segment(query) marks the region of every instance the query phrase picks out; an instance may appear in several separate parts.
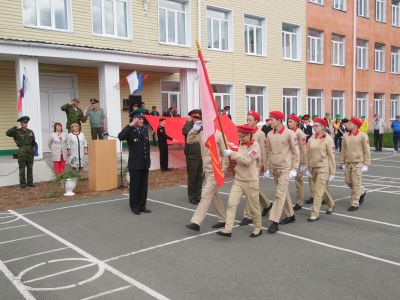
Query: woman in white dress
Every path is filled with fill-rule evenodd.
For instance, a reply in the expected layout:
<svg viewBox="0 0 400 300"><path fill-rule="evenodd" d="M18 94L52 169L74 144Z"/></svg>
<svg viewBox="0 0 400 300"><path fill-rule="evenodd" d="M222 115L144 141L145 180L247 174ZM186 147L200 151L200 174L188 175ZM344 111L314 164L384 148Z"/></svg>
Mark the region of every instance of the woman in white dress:
<svg viewBox="0 0 400 300"><path fill-rule="evenodd" d="M67 149L69 157L70 167L80 171L82 177L82 171L83 167L87 164L87 159L88 147L87 142L84 135L80 130L80 126L76 123L71 123L71 133L68 134L67 145Z"/></svg>
<svg viewBox="0 0 400 300"><path fill-rule="evenodd" d="M51 151L52 159L54 166L54 171L55 175L56 175L64 171L65 167L65 160L67 157L67 133L62 131L62 127L61 123L57 122L54 125L54 132L50 133L49 142L48 140L48 145Z"/></svg>

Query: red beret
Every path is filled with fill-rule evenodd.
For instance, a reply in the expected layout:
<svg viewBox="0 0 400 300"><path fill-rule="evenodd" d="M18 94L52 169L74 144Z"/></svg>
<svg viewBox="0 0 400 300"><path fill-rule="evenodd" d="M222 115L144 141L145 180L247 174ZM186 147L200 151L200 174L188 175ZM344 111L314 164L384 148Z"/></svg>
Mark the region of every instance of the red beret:
<svg viewBox="0 0 400 300"><path fill-rule="evenodd" d="M260 122L261 119L259 114L255 111L249 111L248 114L249 115L253 116L257 122Z"/></svg>
<svg viewBox="0 0 400 300"><path fill-rule="evenodd" d="M358 128L362 126L362 121L359 119L355 117L354 117L350 119L350 122L356 125Z"/></svg>
<svg viewBox="0 0 400 300"><path fill-rule="evenodd" d="M281 120L283 121L284 119L284 114L282 112L278 111L271 111L269 115L271 119L272 118L276 119Z"/></svg>
<svg viewBox="0 0 400 300"><path fill-rule="evenodd" d="M301 122L300 118L295 115L296 114L292 114L287 118L290 119L291 119L298 123L302 123Z"/></svg>
<svg viewBox="0 0 400 300"><path fill-rule="evenodd" d="M325 127L329 126L328 125L327 121L325 119L318 117L313 119L314 123L319 123Z"/></svg>
<svg viewBox="0 0 400 300"><path fill-rule="evenodd" d="M243 125L237 126L238 132L248 133L252 133L252 134L256 132L257 130L257 128L254 128L247 124L245 124Z"/></svg>

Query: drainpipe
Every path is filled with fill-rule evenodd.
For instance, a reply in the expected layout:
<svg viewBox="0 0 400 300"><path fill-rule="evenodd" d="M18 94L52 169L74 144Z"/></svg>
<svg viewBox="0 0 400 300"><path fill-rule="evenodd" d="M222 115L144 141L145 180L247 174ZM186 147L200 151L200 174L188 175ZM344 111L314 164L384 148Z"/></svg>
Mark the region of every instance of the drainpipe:
<svg viewBox="0 0 400 300"><path fill-rule="evenodd" d="M357 1L354 0L354 6L353 11L354 9L353 24L353 62L352 83L352 97L353 103L352 114L349 115L355 115L356 111L356 81L357 63L356 58L357 34Z"/></svg>

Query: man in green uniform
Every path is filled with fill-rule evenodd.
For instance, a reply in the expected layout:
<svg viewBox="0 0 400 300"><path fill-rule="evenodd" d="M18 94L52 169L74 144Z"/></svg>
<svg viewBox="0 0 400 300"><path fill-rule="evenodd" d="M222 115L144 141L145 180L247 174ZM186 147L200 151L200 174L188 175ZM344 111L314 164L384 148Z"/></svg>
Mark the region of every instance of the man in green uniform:
<svg viewBox="0 0 400 300"><path fill-rule="evenodd" d="M191 144L186 143L187 136L193 127L193 126L196 121L201 121L202 118L201 111L202 110L196 109L189 112L189 119L186 123L182 130L182 132L185 137L185 145L184 152L186 157L188 180L188 192L189 202L193 204L197 204L200 202L202 189L203 177L203 173L201 151L199 143Z"/></svg>
<svg viewBox="0 0 400 300"><path fill-rule="evenodd" d="M35 136L33 131L27 128L30 118L27 116L22 116L17 121L17 125L7 130L6 135L13 138L16 144L19 148L18 153L19 177L20 183L20 187L24 189L27 185L34 188L33 179L33 173L34 151L38 146L35 140ZM25 175L25 168L27 172L27 181Z"/></svg>
<svg viewBox="0 0 400 300"><path fill-rule="evenodd" d="M66 112L67 117L67 121L66 128L67 128L69 133L71 132L71 124L73 123L77 123L81 129L82 127L80 122L85 123L87 119L83 112L79 107L79 99L75 98L69 103L67 103L62 106L61 105L61 110Z"/></svg>

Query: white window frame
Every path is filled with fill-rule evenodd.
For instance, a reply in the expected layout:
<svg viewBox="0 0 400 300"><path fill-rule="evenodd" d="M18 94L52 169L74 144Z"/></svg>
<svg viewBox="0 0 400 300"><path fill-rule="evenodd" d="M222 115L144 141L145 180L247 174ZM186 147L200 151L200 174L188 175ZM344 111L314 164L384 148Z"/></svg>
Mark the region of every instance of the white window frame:
<svg viewBox="0 0 400 300"><path fill-rule="evenodd" d="M163 114L164 111L169 111L168 110L170 106L171 108L171 97L172 95L176 95L177 97L177 107L176 105L177 113L180 114L181 112L181 107L182 103L181 98L181 91L179 90L167 90L169 89L164 90L162 87L163 82L164 83L168 83L169 82L177 84L177 85L180 90L180 85L178 81L168 80L161 80L160 83L160 88L161 104L160 106ZM162 100L163 94L167 94L168 98L168 107L164 110Z"/></svg>
<svg viewBox="0 0 400 300"><path fill-rule="evenodd" d="M385 23L386 21L386 0L376 0L375 5L375 18L377 22L381 22Z"/></svg>
<svg viewBox="0 0 400 300"><path fill-rule="evenodd" d="M345 58L346 60L345 53L345 37L340 35L332 34L332 65L334 66L338 66L342 67L345 66ZM337 41L333 40L334 35L335 36L339 37L342 41ZM342 62L341 60L342 57Z"/></svg>
<svg viewBox="0 0 400 300"><path fill-rule="evenodd" d="M385 94L383 93L375 93L374 96L374 114L379 114L383 120L385 117ZM378 99L378 95L382 97Z"/></svg>
<svg viewBox="0 0 400 300"><path fill-rule="evenodd" d="M323 6L324 4L324 0L309 0L309 2L319 5Z"/></svg>
<svg viewBox="0 0 400 300"><path fill-rule="evenodd" d="M100 0L101 2L102 24L102 33L97 33L94 31L93 20L94 18L92 6L92 1L94 0L91 0L91 6L92 24L91 24L93 36L106 37L115 39L130 40L132 39L132 23L131 4L131 0L110 0L114 2L113 8L114 26L113 24L114 30L114 34L106 34L105 32L105 28L104 5L104 0ZM115 3L117 2L125 2L126 4L127 18L127 35L126 37L120 36L118 36L117 21L116 11L116 7Z"/></svg>
<svg viewBox="0 0 400 300"><path fill-rule="evenodd" d="M392 20L392 26L399 27L400 27L400 1L397 5L391 4Z"/></svg>
<svg viewBox="0 0 400 300"><path fill-rule="evenodd" d="M300 93L300 89L295 87L284 87L282 90L282 103L283 111L285 119L284 121L285 123L289 115L293 113L297 115L299 111L299 103ZM295 90L297 95L293 96L289 95L284 95L284 90L286 89ZM288 101L290 105L290 108L288 112L286 109L286 102Z"/></svg>
<svg viewBox="0 0 400 300"><path fill-rule="evenodd" d="M400 48L396 47L392 47L391 52L391 73L394 74L400 74Z"/></svg>
<svg viewBox="0 0 400 300"><path fill-rule="evenodd" d="M362 17L369 18L369 0L357 0L357 12L358 16Z"/></svg>
<svg viewBox="0 0 400 300"><path fill-rule="evenodd" d="M308 92L310 95L310 92L320 92L320 96L312 96L308 95L307 98L307 112L308 112L310 116L318 115L319 116L323 116L324 112L324 98L323 91L321 90L309 90ZM318 113L318 103L320 106L320 110Z"/></svg>
<svg viewBox="0 0 400 300"><path fill-rule="evenodd" d="M309 28L307 33L308 45L308 62L310 63L323 64L324 60L324 36L323 32L315 29ZM310 30L314 30L312 31L318 32L319 36L318 37L310 35Z"/></svg>
<svg viewBox="0 0 400 300"><path fill-rule="evenodd" d="M363 46L356 46L356 59L357 69L364 70L368 70L368 49L369 49L368 45L368 41L362 40L357 40L360 41L365 42L365 45Z"/></svg>
<svg viewBox="0 0 400 300"><path fill-rule="evenodd" d="M252 84L246 84L245 86L246 116L248 111L250 111L250 98L255 98L255 111L260 114L261 120L262 123L265 119L267 114L267 106L266 91L266 87ZM247 88L248 87L257 87L262 89L262 93L260 94L248 94L246 90ZM259 97L261 97L262 105L262 110L264 111L260 112L258 109L258 105Z"/></svg>
<svg viewBox="0 0 400 300"><path fill-rule="evenodd" d="M366 97L365 98L361 98L357 96L356 95L356 101L355 105L356 111L356 116L359 118L361 118L361 116L368 116L368 93L361 92L360 94L366 95Z"/></svg>
<svg viewBox="0 0 400 300"><path fill-rule="evenodd" d="M249 55L260 56L266 56L266 19L264 18L245 14L243 18L244 29L244 33L247 37L247 41L248 43L247 47L248 51L246 51L246 38L244 39L245 45L244 50L245 48L245 54ZM255 51L254 53L250 52L250 40L249 38L250 32L249 28L252 28L255 35L255 43L254 47ZM256 30L261 29L261 53L257 53L257 44L258 46ZM246 18L250 18L261 21L261 26L259 26L251 24L246 24Z"/></svg>
<svg viewBox="0 0 400 300"><path fill-rule="evenodd" d="M66 11L67 9L67 29L63 29L57 28L55 26L55 14L54 9L53 0L51 0L51 26L47 26L43 25L40 24L40 20L39 5L38 0L22 0L22 5L23 23L25 27L55 31L66 32L73 32L73 26L72 5L72 0L67 0L66 4L67 6ZM24 10L24 1L30 1L35 2L36 18L36 25L29 24L25 24L26 20L26 13Z"/></svg>
<svg viewBox="0 0 400 300"><path fill-rule="evenodd" d="M378 46L376 45L375 44L374 53L374 66L375 64L374 70L377 72L385 72L385 45L382 45L382 43L379 47L381 48L377 48Z"/></svg>
<svg viewBox="0 0 400 300"><path fill-rule="evenodd" d="M338 114L340 114L342 118L345 116L345 92L343 91L335 91L341 93L342 95L343 96L339 97L332 96L332 113L332 117L334 117ZM341 107L342 112L340 112L340 108L338 107ZM334 90L333 92L332 90L332 95L333 95Z"/></svg>
<svg viewBox="0 0 400 300"><path fill-rule="evenodd" d="M210 50L226 52L232 52L233 50L233 37L232 39L233 34L232 15L232 11L227 9L213 6L207 6L206 11L206 27L207 45L207 49ZM212 21L214 21L214 20L219 22L219 31L220 35L219 46L218 48L215 48L213 44L213 31L214 29L212 25ZM223 21L226 21L228 25L227 42L227 49L222 49L222 40L221 35L222 29L221 25ZM227 20L224 20L212 17L209 16L209 10L217 11L219 12L226 13L227 15ZM212 20L211 21L211 37L209 37L208 34L208 19ZM211 47L209 47L209 39L211 38Z"/></svg>
<svg viewBox="0 0 400 300"><path fill-rule="evenodd" d="M166 0L172 2L177 2L185 5L185 9L184 12L175 9L163 7L158 0L158 21L159 43L161 44L178 46L183 47L190 47L191 43L191 8L189 0ZM185 44L179 44L178 31L178 19L177 17L178 13L184 13L185 17ZM168 41L169 28L168 25L168 12L172 12L174 14L175 42ZM160 18L161 16L160 11L165 9L165 22L166 20L165 29L166 41L161 41L161 33Z"/></svg>
<svg viewBox="0 0 400 300"><path fill-rule="evenodd" d="M400 114L400 94L392 94L391 97L390 116L391 114L390 120L392 120L396 119L396 115Z"/></svg>
<svg viewBox="0 0 400 300"><path fill-rule="evenodd" d="M224 96L229 96L229 102L228 106L229 106L232 108L234 101L233 103L233 85L229 84L213 83L211 85L212 88L215 85L226 86L229 88L229 92L215 92L213 91L214 98L216 102L216 106L217 104L216 98L217 99L219 96L221 100L220 103L220 107L217 107L217 109L221 112L226 105L225 103L224 105ZM232 109L231 110L231 115L232 113Z"/></svg>
<svg viewBox="0 0 400 300"><path fill-rule="evenodd" d="M300 61L301 53L301 45L300 38L301 34L300 31L300 27L299 25L283 22L282 25L282 55L283 59L288 60ZM292 32L286 31L283 30L283 26L284 24L292 26L295 28L296 32ZM293 36L295 37L297 50L296 52L297 56L296 57L292 57L294 51L292 50L293 42ZM286 40L286 36L289 36L289 56L287 56L285 52Z"/></svg>
<svg viewBox="0 0 400 300"><path fill-rule="evenodd" d="M334 9L342 11L346 11L347 9L347 5L346 0L333 0L332 6Z"/></svg>

